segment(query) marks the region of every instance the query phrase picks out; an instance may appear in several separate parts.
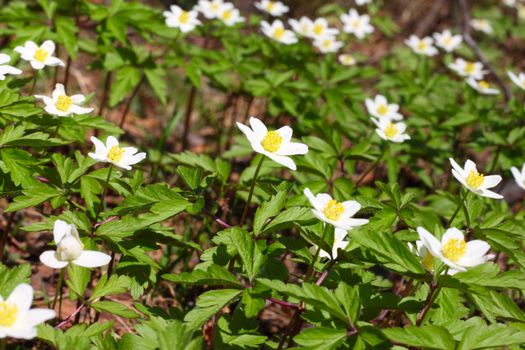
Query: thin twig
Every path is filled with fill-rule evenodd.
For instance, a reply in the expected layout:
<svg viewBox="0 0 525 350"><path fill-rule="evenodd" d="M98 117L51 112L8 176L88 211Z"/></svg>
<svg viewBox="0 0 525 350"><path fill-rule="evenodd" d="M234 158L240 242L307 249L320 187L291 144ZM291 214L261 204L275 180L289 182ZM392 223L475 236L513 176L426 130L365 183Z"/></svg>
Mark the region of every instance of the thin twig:
<svg viewBox="0 0 525 350"><path fill-rule="evenodd" d="M145 79L145 74L142 74L141 78L137 85L135 87L131 95L128 99L123 110L119 124L119 128L122 128L125 122L126 118L131 106L131 104L134 98L137 94L141 86Z"/></svg>
<svg viewBox="0 0 525 350"><path fill-rule="evenodd" d="M85 303L82 303L75 311L55 327L56 328L60 328L64 326L74 317L78 314L79 314L82 309L86 306Z"/></svg>
<svg viewBox="0 0 525 350"><path fill-rule="evenodd" d="M187 149L189 141L188 139L189 137L189 133L191 125L191 117L193 109L194 102L197 89L193 84L189 94L188 101L186 106L185 115L185 120L183 133L182 140L182 151Z"/></svg>
<svg viewBox="0 0 525 350"><path fill-rule="evenodd" d="M3 231L2 236L0 240L0 261L3 261L4 251L8 237L10 232L11 226L14 220L17 211L13 211L15 212L12 212L8 219L5 227Z"/></svg>

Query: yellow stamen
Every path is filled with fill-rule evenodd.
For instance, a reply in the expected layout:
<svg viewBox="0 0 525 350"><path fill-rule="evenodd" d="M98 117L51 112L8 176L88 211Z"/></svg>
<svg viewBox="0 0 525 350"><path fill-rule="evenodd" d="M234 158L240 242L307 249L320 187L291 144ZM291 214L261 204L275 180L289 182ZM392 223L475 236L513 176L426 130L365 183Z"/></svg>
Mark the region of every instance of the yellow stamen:
<svg viewBox="0 0 525 350"><path fill-rule="evenodd" d="M352 24L351 24L354 29L356 29L360 27L361 23L359 19L356 19L352 21Z"/></svg>
<svg viewBox="0 0 525 350"><path fill-rule="evenodd" d="M274 152L278 151L281 146L282 142L282 137L278 132L274 131L268 131L267 133L261 142L261 144L266 151L274 153Z"/></svg>
<svg viewBox="0 0 525 350"><path fill-rule="evenodd" d="M285 29L281 27L277 28L276 28L273 33L273 37L278 40L280 40L283 36L285 32Z"/></svg>
<svg viewBox="0 0 525 350"><path fill-rule="evenodd" d="M16 304L5 301L0 301L0 326L5 327L9 327L13 325L17 319L19 312L18 308Z"/></svg>
<svg viewBox="0 0 525 350"><path fill-rule="evenodd" d="M219 10L219 6L216 2L212 2L210 6L213 11L217 11Z"/></svg>
<svg viewBox="0 0 525 350"><path fill-rule="evenodd" d="M477 189L484 183L484 175L479 173L475 170L471 170L466 180L467 185L472 188Z"/></svg>
<svg viewBox="0 0 525 350"><path fill-rule="evenodd" d="M388 113L388 109L387 105L383 104L381 104L377 109L378 114L382 115L383 116L387 114Z"/></svg>
<svg viewBox="0 0 525 350"><path fill-rule="evenodd" d="M223 12L222 16L221 16L223 20L227 21L231 19L232 17L232 12L231 10L227 10Z"/></svg>
<svg viewBox="0 0 525 350"><path fill-rule="evenodd" d="M443 253L445 257L453 262L457 261L458 260L464 256L466 252L466 242L462 239L457 239L453 238L455 239L451 239L444 244L442 248Z"/></svg>
<svg viewBox="0 0 525 350"><path fill-rule="evenodd" d="M329 39L325 39L324 41L323 39L322 46L325 48L329 48L331 45L332 41Z"/></svg>
<svg viewBox="0 0 525 350"><path fill-rule="evenodd" d="M114 162L118 162L121 161L122 157L123 157L124 151L123 149L117 146L112 146L107 155L107 158L112 161Z"/></svg>
<svg viewBox="0 0 525 350"><path fill-rule="evenodd" d="M485 81L482 80L478 82L479 87L483 90L486 90L490 88L490 84Z"/></svg>
<svg viewBox="0 0 525 350"><path fill-rule="evenodd" d="M451 45L452 43L452 38L451 36L447 36L444 40L444 44L447 46Z"/></svg>
<svg viewBox="0 0 525 350"><path fill-rule="evenodd" d="M183 24L184 24L188 23L190 19L190 15L189 12L185 11L182 11L179 17L179 22Z"/></svg>
<svg viewBox="0 0 525 350"><path fill-rule="evenodd" d="M425 268L429 271L433 271L434 267L434 257L431 253L427 252L427 253L421 260L422 263Z"/></svg>
<svg viewBox="0 0 525 350"><path fill-rule="evenodd" d="M465 72L468 74L470 74L474 73L474 72L476 68L475 64L472 62L467 62L465 68Z"/></svg>
<svg viewBox="0 0 525 350"><path fill-rule="evenodd" d="M69 111L70 108L72 104L72 99L68 96L64 95L60 95L58 98L56 103L55 104L56 109L57 109L60 111L65 112Z"/></svg>
<svg viewBox="0 0 525 350"><path fill-rule="evenodd" d="M323 211L324 215L330 220L335 221L337 221L344 212L344 208L342 204L333 199L331 200L330 200L326 206Z"/></svg>
<svg viewBox="0 0 525 350"><path fill-rule="evenodd" d="M273 7L274 9L275 3L276 2L270 1L266 4L266 8L268 11L272 11Z"/></svg>
<svg viewBox="0 0 525 350"><path fill-rule="evenodd" d="M44 62L47 58L49 54L50 53L46 50L42 48L38 48L35 53L34 56L35 59L40 62Z"/></svg>
<svg viewBox="0 0 525 350"><path fill-rule="evenodd" d="M317 35L321 35L324 29L323 25L319 24L315 24L313 28L313 32Z"/></svg>
<svg viewBox="0 0 525 350"><path fill-rule="evenodd" d="M386 127L384 131L385 136L390 139L395 137L398 133L398 129L396 125L390 122Z"/></svg>
<svg viewBox="0 0 525 350"><path fill-rule="evenodd" d="M427 49L428 46L427 46L426 42L425 42L421 40L420 42L419 40L419 44L418 42L417 48L422 51L426 49Z"/></svg>

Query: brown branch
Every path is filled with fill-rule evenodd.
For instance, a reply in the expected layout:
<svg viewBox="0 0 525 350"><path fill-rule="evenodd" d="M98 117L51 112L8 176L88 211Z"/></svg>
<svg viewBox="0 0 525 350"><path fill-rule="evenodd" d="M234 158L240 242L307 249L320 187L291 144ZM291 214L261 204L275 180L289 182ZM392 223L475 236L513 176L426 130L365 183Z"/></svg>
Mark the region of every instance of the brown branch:
<svg viewBox="0 0 525 350"><path fill-rule="evenodd" d="M12 212L8 219L5 227L3 231L2 236L0 240L0 261L4 260L3 259L5 246L8 239L9 233L17 211L13 211L15 212Z"/></svg>
<svg viewBox="0 0 525 350"><path fill-rule="evenodd" d="M130 109L132 101L138 92L145 78L145 76L143 73L140 80L133 90L132 94L128 99L126 103L122 114L120 119L119 128L122 128L124 124L127 115Z"/></svg>
<svg viewBox="0 0 525 350"><path fill-rule="evenodd" d="M429 292L425 301L424 306L421 312L418 316L416 322L416 326L420 326L424 320L426 316L432 305L436 292L438 285L437 283L434 279L431 283Z"/></svg>

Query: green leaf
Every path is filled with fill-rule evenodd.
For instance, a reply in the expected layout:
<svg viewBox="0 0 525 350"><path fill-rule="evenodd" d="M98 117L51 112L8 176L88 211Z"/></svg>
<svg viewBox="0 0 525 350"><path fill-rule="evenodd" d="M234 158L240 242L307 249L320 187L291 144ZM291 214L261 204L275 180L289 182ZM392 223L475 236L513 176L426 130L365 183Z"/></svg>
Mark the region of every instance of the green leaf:
<svg viewBox="0 0 525 350"><path fill-rule="evenodd" d="M268 233L277 230L281 230L287 228L291 226L295 223L302 224L316 219L312 212L311 208L301 207L292 207L282 212L273 219L262 231L262 233Z"/></svg>
<svg viewBox="0 0 525 350"><path fill-rule="evenodd" d="M257 209L255 214L253 231L254 235L258 235L268 220L269 219L279 214L283 207L286 201L287 191L280 191L269 199L269 200L262 203Z"/></svg>
<svg viewBox="0 0 525 350"><path fill-rule="evenodd" d="M38 205L52 198L60 195L60 192L56 189L46 185L36 182L30 187L24 190L23 191L23 195L15 198L13 203L10 204L5 211L7 212L11 212L30 207Z"/></svg>
<svg viewBox="0 0 525 350"><path fill-rule="evenodd" d="M444 327L429 325L430 326L417 327L413 326L402 328L391 328L383 329L383 333L394 342L406 345L426 348L431 349L440 349L447 350L454 349L456 345L453 337Z"/></svg>
<svg viewBox="0 0 525 350"><path fill-rule="evenodd" d="M87 285L90 281L91 273L89 269L73 264L68 264L68 275L69 277L66 283L71 290L73 291L77 298L83 298Z"/></svg>
<svg viewBox="0 0 525 350"><path fill-rule="evenodd" d="M56 27L57 33L61 43L62 43L73 60L76 60L78 51L77 37L78 29L73 18L61 17L57 17L54 22Z"/></svg>
<svg viewBox="0 0 525 350"><path fill-rule="evenodd" d="M108 280L107 274L104 274L100 279L96 285L89 299L91 302L99 298L111 295L121 294L129 290L130 284L130 279L126 276L122 276L112 275Z"/></svg>
<svg viewBox="0 0 525 350"><path fill-rule="evenodd" d="M223 289L219 290L213 290L202 293L198 298L196 303L197 307L192 310L185 316L184 321L187 322L190 328L199 328L210 318L228 304L234 301L242 292L242 290L234 289Z"/></svg>
<svg viewBox="0 0 525 350"><path fill-rule="evenodd" d="M14 267L10 269L4 265L0 263L0 294L5 300L17 285L21 283L29 283L31 274L31 266L28 264L24 264Z"/></svg>
<svg viewBox="0 0 525 350"><path fill-rule="evenodd" d="M240 256L247 274L250 281L252 281L260 270L265 260L265 256L261 253L252 236L245 230L235 227L223 231L229 233L232 245L236 248L237 252Z"/></svg>
<svg viewBox="0 0 525 350"><path fill-rule="evenodd" d="M141 80L142 74L137 68L131 67L123 67L117 71L114 82L113 81L109 103L111 107L113 107L123 100L127 95L131 93L134 88L138 85Z"/></svg>
<svg viewBox="0 0 525 350"><path fill-rule="evenodd" d="M339 349L339 346L344 342L347 337L347 329L338 329L322 327L316 327L314 328L308 328L304 330L299 334L293 338L294 342L309 349L328 350L334 350Z"/></svg>
<svg viewBox="0 0 525 350"><path fill-rule="evenodd" d="M107 312L119 316L126 318L136 318L140 316L137 313L123 304L111 301L99 301L89 305L94 309L100 312Z"/></svg>

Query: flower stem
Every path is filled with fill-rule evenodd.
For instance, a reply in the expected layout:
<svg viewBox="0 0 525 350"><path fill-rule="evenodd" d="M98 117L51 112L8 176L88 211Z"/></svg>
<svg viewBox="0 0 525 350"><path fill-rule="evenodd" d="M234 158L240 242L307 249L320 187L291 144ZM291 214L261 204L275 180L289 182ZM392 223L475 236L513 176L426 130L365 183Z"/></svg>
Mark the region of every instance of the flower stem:
<svg viewBox="0 0 525 350"><path fill-rule="evenodd" d="M62 291L62 287L64 279L65 269L66 268L61 268L60 271L56 289L53 302L52 305L52 309L55 309L57 302L59 294L60 294L60 301L59 310L57 318L60 319L61 317L61 311Z"/></svg>
<svg viewBox="0 0 525 350"><path fill-rule="evenodd" d="M12 212L8 219L5 227L2 233L2 236L0 240L0 261L2 261L3 260L4 252L5 247L7 242L11 227L15 217L17 211L13 211L15 212Z"/></svg>
<svg viewBox="0 0 525 350"><path fill-rule="evenodd" d="M35 70L35 73L34 74L32 83L29 95L33 95L35 88L37 80L38 73L39 72Z"/></svg>
<svg viewBox="0 0 525 350"><path fill-rule="evenodd" d="M376 168L386 152L387 146L384 146L382 151L381 153L371 167L362 174L360 178L356 181L355 186L357 187L364 179L368 174Z"/></svg>
<svg viewBox="0 0 525 350"><path fill-rule="evenodd" d="M451 224L457 215L459 211L463 205L468 193L468 189L466 192L465 190L456 209L452 216L447 223L446 228L449 228Z"/></svg>
<svg viewBox="0 0 525 350"><path fill-rule="evenodd" d="M181 151L187 150L189 133L191 125L191 114L192 114L195 97L197 90L196 88L193 84L192 87L190 91L187 103L185 113L185 117L183 134L182 139L182 147Z"/></svg>
<svg viewBox="0 0 525 350"><path fill-rule="evenodd" d="M241 217L240 224L241 228L244 224L253 195L256 182L259 173L263 162L264 160L264 156L261 156L261 158L259 162L255 171L251 186L248 197L242 216Z"/></svg>
<svg viewBox="0 0 525 350"><path fill-rule="evenodd" d="M111 164L109 168L108 174L104 184L103 189L100 200L99 205L95 214L96 214L94 222L96 226L96 224L98 219L104 203L106 194L113 168L113 164Z"/></svg>

